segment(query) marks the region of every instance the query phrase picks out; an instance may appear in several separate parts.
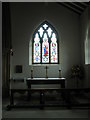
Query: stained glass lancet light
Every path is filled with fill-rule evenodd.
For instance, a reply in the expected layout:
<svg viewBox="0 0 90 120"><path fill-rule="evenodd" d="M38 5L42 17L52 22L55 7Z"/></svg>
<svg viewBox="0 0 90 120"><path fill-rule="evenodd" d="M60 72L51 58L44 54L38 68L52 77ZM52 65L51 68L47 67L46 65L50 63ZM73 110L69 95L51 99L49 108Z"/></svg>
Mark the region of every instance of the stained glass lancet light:
<svg viewBox="0 0 90 120"><path fill-rule="evenodd" d="M42 45L42 63L49 63L49 44L48 40L47 35L45 32L44 35Z"/></svg>
<svg viewBox="0 0 90 120"><path fill-rule="evenodd" d="M34 40L34 54L33 52L34 56L34 63L40 63L41 59L40 58L41 54L40 56L40 39L38 35L38 33L36 33Z"/></svg>
<svg viewBox="0 0 90 120"><path fill-rule="evenodd" d="M52 34L51 43L51 62L54 62L52 63L57 62L58 58L57 60L57 41L55 33Z"/></svg>
<svg viewBox="0 0 90 120"><path fill-rule="evenodd" d="M33 56L33 64L35 63L42 64L48 63L50 64L57 63L59 62L58 58L59 58L58 54L59 56L58 50L59 52L58 47L58 42L57 33L54 27L46 21L42 23L35 32L33 38L33 52L32 50Z"/></svg>

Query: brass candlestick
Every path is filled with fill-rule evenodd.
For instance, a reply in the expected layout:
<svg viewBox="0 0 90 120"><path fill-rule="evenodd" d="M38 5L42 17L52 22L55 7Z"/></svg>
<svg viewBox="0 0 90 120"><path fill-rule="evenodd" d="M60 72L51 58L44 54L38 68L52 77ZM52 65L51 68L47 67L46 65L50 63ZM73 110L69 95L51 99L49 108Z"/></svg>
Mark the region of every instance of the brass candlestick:
<svg viewBox="0 0 90 120"><path fill-rule="evenodd" d="M48 67L46 65L46 78L48 78L48 72L47 71Z"/></svg>
<svg viewBox="0 0 90 120"><path fill-rule="evenodd" d="M61 70L59 70L59 78L61 78Z"/></svg>
<svg viewBox="0 0 90 120"><path fill-rule="evenodd" d="M33 78L33 70L31 70L31 78Z"/></svg>

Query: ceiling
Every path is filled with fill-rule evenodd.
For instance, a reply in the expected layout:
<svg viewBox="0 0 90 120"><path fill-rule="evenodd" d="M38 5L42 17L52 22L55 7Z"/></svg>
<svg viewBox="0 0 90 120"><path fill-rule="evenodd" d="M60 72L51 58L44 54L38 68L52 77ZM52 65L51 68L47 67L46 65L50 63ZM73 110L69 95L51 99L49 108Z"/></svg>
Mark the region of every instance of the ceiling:
<svg viewBox="0 0 90 120"><path fill-rule="evenodd" d="M69 9L70 10L71 10L79 15L81 15L88 6L90 3L90 2L57 2L57 4L61 5Z"/></svg>

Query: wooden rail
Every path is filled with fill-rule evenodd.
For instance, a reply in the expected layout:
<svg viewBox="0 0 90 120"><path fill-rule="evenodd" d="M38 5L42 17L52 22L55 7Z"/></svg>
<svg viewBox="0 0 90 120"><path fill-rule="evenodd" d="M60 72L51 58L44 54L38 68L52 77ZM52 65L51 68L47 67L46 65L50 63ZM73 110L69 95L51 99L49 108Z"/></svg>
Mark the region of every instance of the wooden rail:
<svg viewBox="0 0 90 120"><path fill-rule="evenodd" d="M74 94L78 94L79 96L80 92L85 93L90 93L90 88L81 88L77 89L67 88L61 88L57 89L53 88L49 89L45 88L47 89L43 88L42 90L42 88L36 89L26 88L28 89L10 89L10 105L7 106L8 110L12 108L16 108L29 107L27 108L31 107L30 108L34 107L38 107L42 109L45 107L61 107L59 106L64 107L68 107L68 108L80 106L81 108L81 106L83 107L87 106L85 107L90 107L90 103L89 102L87 103L78 103L78 102L74 100L74 95L71 94L74 92ZM24 104L20 105L14 105L14 93L18 92L21 93L19 92L24 92L26 91L28 92L28 96L29 94L31 95L31 93L38 92L40 95L40 104L34 105L36 104L30 105L22 105ZM46 103L45 98L45 92L49 91L47 92L57 91L59 94L60 92L64 101L65 99L66 103L67 104L60 104L60 102L57 104L46 104L45 101ZM29 98L28 101L29 99L30 101L30 96L27 97Z"/></svg>

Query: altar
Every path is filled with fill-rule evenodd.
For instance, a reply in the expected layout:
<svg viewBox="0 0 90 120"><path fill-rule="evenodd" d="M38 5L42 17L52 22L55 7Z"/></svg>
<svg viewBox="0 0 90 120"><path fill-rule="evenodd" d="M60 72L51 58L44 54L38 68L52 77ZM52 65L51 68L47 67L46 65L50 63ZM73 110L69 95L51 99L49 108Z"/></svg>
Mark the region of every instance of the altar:
<svg viewBox="0 0 90 120"><path fill-rule="evenodd" d="M36 84L36 85L41 84L50 84L48 85L53 84L57 84L61 86L61 88L65 88L65 78L27 78L26 81L28 88L31 88L31 85Z"/></svg>

